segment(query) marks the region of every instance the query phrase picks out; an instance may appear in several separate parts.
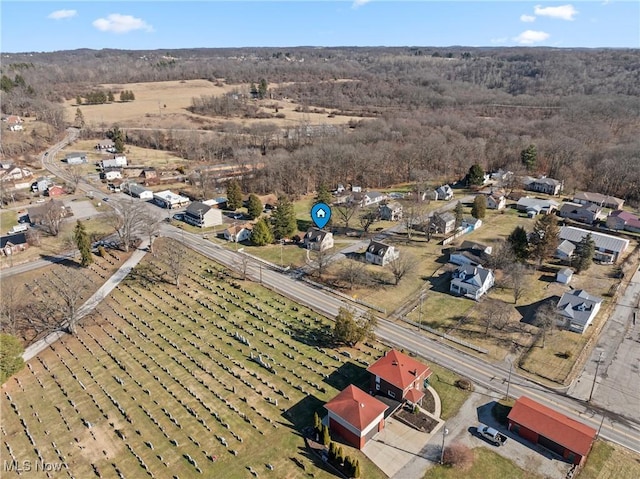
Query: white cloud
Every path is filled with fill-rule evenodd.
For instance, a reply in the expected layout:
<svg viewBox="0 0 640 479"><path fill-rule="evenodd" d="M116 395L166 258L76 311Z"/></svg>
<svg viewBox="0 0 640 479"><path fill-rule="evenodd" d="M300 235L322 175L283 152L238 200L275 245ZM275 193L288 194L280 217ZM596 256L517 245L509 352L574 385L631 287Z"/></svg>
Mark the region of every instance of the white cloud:
<svg viewBox="0 0 640 479"><path fill-rule="evenodd" d="M568 4L554 7L543 7L537 4L534 8L535 15L539 16L543 16L570 21L574 20L575 14L576 16L578 12L572 5Z"/></svg>
<svg viewBox="0 0 640 479"><path fill-rule="evenodd" d="M513 39L514 41L522 45L531 45L542 42L549 38L550 34L542 31L526 30Z"/></svg>
<svg viewBox="0 0 640 479"><path fill-rule="evenodd" d="M506 43L508 40L508 38L506 37L500 37L498 38L491 38L490 41L491 44L501 45Z"/></svg>
<svg viewBox="0 0 640 479"><path fill-rule="evenodd" d="M48 18L51 19L57 20L71 18L76 16L78 11L74 10L59 10L53 12L48 15Z"/></svg>
<svg viewBox="0 0 640 479"><path fill-rule="evenodd" d="M523 14L523 15L520 16L520 20L523 22L527 22L528 23L533 22L537 19L536 18L535 16Z"/></svg>
<svg viewBox="0 0 640 479"><path fill-rule="evenodd" d="M153 27L145 22L144 20L129 15L115 14L111 14L104 18L99 18L92 23L95 28L101 31L116 33L125 33L136 30L143 30L149 32L153 32Z"/></svg>
<svg viewBox="0 0 640 479"><path fill-rule="evenodd" d="M352 8L357 8L362 6L370 2L372 0L354 0L352 6Z"/></svg>

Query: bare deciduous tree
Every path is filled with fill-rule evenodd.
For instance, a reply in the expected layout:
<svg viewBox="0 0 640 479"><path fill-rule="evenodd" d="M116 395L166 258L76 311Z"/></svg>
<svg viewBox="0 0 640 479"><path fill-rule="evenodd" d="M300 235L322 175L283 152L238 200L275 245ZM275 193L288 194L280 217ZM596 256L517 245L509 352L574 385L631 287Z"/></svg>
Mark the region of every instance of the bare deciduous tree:
<svg viewBox="0 0 640 479"><path fill-rule="evenodd" d="M153 246L154 238L158 235L160 230L160 226L162 219L150 212L145 210L141 215L140 220L140 228L144 234L148 237L149 241L149 252L154 254Z"/></svg>
<svg viewBox="0 0 640 479"><path fill-rule="evenodd" d="M360 208L359 203L351 201L346 203L341 204L333 208L336 213L336 215L343 223L346 230L350 229L349 228L349 224L351 220L356 214Z"/></svg>
<svg viewBox="0 0 640 479"><path fill-rule="evenodd" d="M331 261L333 254L329 250L325 249L326 250L320 250L315 252L313 262L314 272L320 280L321 279Z"/></svg>
<svg viewBox="0 0 640 479"><path fill-rule="evenodd" d="M160 259L168 269L168 273L178 289L180 286L180 278L183 274L187 266L184 259L187 251L184 245L176 240L168 240L163 243L159 253Z"/></svg>
<svg viewBox="0 0 640 479"><path fill-rule="evenodd" d="M353 289L353 285L366 285L369 281L369 276L364 263L353 259L347 259L342 262L338 274L339 279L349 285L349 289Z"/></svg>
<svg viewBox="0 0 640 479"><path fill-rule="evenodd" d="M410 272L415 268L416 262L415 258L412 255L404 253L389 262L389 267L394 277L395 281L395 285L398 285L401 280L406 274Z"/></svg>
<svg viewBox="0 0 640 479"><path fill-rule="evenodd" d="M76 190L83 176L81 168L79 165L68 165L65 169L66 177L70 186L71 193L75 193Z"/></svg>
<svg viewBox="0 0 640 479"><path fill-rule="evenodd" d="M41 223L46 232L52 236L56 236L60 233L61 227L64 217L64 210L60 201L50 200L44 206Z"/></svg>
<svg viewBox="0 0 640 479"><path fill-rule="evenodd" d="M514 301L514 304L517 304L527 290L531 280L530 271L523 263L515 262L507 266L504 271L508 277L507 282L512 289Z"/></svg>
<svg viewBox="0 0 640 479"><path fill-rule="evenodd" d="M108 223L113 227L119 238L125 252L128 252L135 237L143 225L143 215L140 214L140 203L130 199L114 200L112 204L113 208L106 216Z"/></svg>
<svg viewBox="0 0 640 479"><path fill-rule="evenodd" d="M502 330L508 321L509 317L509 309L503 302L495 299L486 299L483 303L481 308L483 313L480 316L480 321L484 324L485 328L484 334L489 335L489 329L493 327L498 330Z"/></svg>
<svg viewBox="0 0 640 479"><path fill-rule="evenodd" d="M557 326L559 317L556 306L552 301L548 301L538 307L535 313L534 323L540 330L542 338L542 348L545 348L547 334L549 333Z"/></svg>

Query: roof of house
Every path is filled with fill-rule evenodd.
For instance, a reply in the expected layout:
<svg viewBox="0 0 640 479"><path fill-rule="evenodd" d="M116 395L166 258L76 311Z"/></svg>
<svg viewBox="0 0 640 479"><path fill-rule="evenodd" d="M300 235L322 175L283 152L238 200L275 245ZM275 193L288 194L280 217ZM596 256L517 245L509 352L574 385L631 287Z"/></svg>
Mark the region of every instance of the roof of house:
<svg viewBox="0 0 640 479"><path fill-rule="evenodd" d="M557 274L560 275L560 274L568 277L573 275L573 270L569 268L563 268L558 271Z"/></svg>
<svg viewBox="0 0 640 479"><path fill-rule="evenodd" d="M619 253L623 252L628 246L629 240L583 229L569 226L564 226L560 228L559 238L562 240L568 240L575 244L579 243L586 235L590 233L597 249L602 250L602 249Z"/></svg>
<svg viewBox="0 0 640 479"><path fill-rule="evenodd" d="M624 221L624 224L632 227L640 229L640 218L633 214L622 210L615 210L608 215L611 217L615 217L619 218Z"/></svg>
<svg viewBox="0 0 640 479"><path fill-rule="evenodd" d="M592 319L594 308L603 301L601 298L591 295L583 290L574 290L569 292L565 292L557 303L557 307L562 316L569 318L572 323L585 325Z"/></svg>
<svg viewBox="0 0 640 479"><path fill-rule="evenodd" d="M446 223L453 221L455 222L456 218L454 214L450 212L446 212L439 214L435 215L434 220L438 219Z"/></svg>
<svg viewBox="0 0 640 479"><path fill-rule="evenodd" d="M492 249L490 246L480 243L467 240L466 240L461 243L460 249L465 249L476 250L489 254Z"/></svg>
<svg viewBox="0 0 640 479"><path fill-rule="evenodd" d="M360 431L363 430L388 409L387 405L353 385L349 385L336 396L324 405L325 408L356 428Z"/></svg>
<svg viewBox="0 0 640 479"><path fill-rule="evenodd" d="M371 199L379 198L384 196L384 194L380 192L376 191L369 191L371 192L367 192L363 195Z"/></svg>
<svg viewBox="0 0 640 479"><path fill-rule="evenodd" d="M396 201L392 202L389 202L384 204L379 207L382 208L387 208L393 211L394 210L400 210L402 209L402 205L398 202L394 202Z"/></svg>
<svg viewBox="0 0 640 479"><path fill-rule="evenodd" d="M587 192L579 192L573 195L573 199L576 200L576 199L596 203L601 204L605 204L616 203L620 204L624 203L624 200L613 196L600 194L601 193Z"/></svg>
<svg viewBox="0 0 640 479"><path fill-rule="evenodd" d="M597 205L593 204L585 205L574 203L568 202L564 202L559 210L561 214L571 213L576 214L582 211L588 211L594 214L597 214L603 210Z"/></svg>
<svg viewBox="0 0 640 479"><path fill-rule="evenodd" d="M525 180L525 184L531 184L533 183L549 185L554 186L554 187L560 185L561 183L560 181L552 178L546 177L542 177L538 178L534 178L528 177Z"/></svg>
<svg viewBox="0 0 640 479"><path fill-rule="evenodd" d="M428 378L431 374L429 366L424 364L397 350L390 350L387 354L378 360L367 368L368 372L403 390L410 386L418 377L424 374L424 378Z"/></svg>
<svg viewBox="0 0 640 479"><path fill-rule="evenodd" d="M575 249L575 245L569 241L568 240L564 240L558 244L557 250L565 254L566 256L570 256L574 253Z"/></svg>
<svg viewBox="0 0 640 479"><path fill-rule="evenodd" d="M69 158L82 157L86 157L87 155L86 153L82 152L68 152L70 153L66 153L65 158Z"/></svg>
<svg viewBox="0 0 640 479"><path fill-rule="evenodd" d="M584 424L570 418L525 396L521 396L516 402L508 415L509 419L563 446L573 452L586 456L596 436L596 430Z"/></svg>
<svg viewBox="0 0 640 479"><path fill-rule="evenodd" d="M481 265L483 261L482 255L484 254L483 252L478 250L472 249L459 249L450 253L449 261L459 265L456 261L452 261L452 256L456 255L457 256L462 256L468 259L472 264Z"/></svg>
<svg viewBox="0 0 640 479"><path fill-rule="evenodd" d="M320 242L324 241L325 237L331 233L327 231L317 228L310 228L305 235L305 239L309 241L315 241Z"/></svg>
<svg viewBox="0 0 640 479"><path fill-rule="evenodd" d="M202 214L203 215L207 213L212 207L202 202L193 202L186 208L186 214L198 217Z"/></svg>
<svg viewBox="0 0 640 479"><path fill-rule="evenodd" d="M388 249L393 247L384 243L371 240L369 245L367 248L367 252L371 254L382 256L386 254Z"/></svg>
<svg viewBox="0 0 640 479"><path fill-rule="evenodd" d="M492 272L491 270L478 265L462 265L455 269L454 277L465 283L471 284L480 287L484 285Z"/></svg>
<svg viewBox="0 0 640 479"><path fill-rule="evenodd" d="M242 230L252 230L252 225L247 223L247 224L231 226L224 231L230 235L235 235L239 234Z"/></svg>
<svg viewBox="0 0 640 479"><path fill-rule="evenodd" d="M415 404L419 401L425 396L424 392L420 390L415 388L411 388L407 393L404 398Z"/></svg>
<svg viewBox="0 0 640 479"><path fill-rule="evenodd" d="M523 207L528 209L532 208L540 210L541 209L549 209L550 207L557 208L559 205L559 203L553 200L549 200L536 198L532 198L527 196L519 199L516 205L521 208Z"/></svg>
<svg viewBox="0 0 640 479"><path fill-rule="evenodd" d="M27 243L26 234L23 232L19 233L8 235L0 237L0 248L4 248L7 244L18 245Z"/></svg>

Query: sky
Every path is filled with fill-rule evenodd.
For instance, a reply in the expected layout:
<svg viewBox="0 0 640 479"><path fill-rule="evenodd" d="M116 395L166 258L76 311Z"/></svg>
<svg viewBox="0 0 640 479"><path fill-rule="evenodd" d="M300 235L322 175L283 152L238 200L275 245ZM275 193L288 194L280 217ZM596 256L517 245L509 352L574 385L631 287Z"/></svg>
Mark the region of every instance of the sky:
<svg viewBox="0 0 640 479"><path fill-rule="evenodd" d="M279 1L263 0L246 1L242 0L223 1L213 0L82 1L70 2L18 0L1 0L0 5L0 51L5 53L54 51L84 48L144 49L246 47L339 46L522 46L640 48L640 0L521 1L513 0L473 1L449 0L415 0L411 1L379 0L320 1L300 0Z"/></svg>

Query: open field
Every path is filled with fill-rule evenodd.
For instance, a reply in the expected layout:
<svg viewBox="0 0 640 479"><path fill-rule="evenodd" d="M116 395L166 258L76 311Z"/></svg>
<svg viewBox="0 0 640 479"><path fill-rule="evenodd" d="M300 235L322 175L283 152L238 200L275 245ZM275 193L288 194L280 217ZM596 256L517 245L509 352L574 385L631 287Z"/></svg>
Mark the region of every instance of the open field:
<svg viewBox="0 0 640 479"><path fill-rule="evenodd" d="M472 448L473 458L473 463L469 468L464 470L454 467L436 465L429 469L422 479L454 479L462 477L466 479L506 478L513 479L541 479L541 476L522 469L507 459L485 447Z"/></svg>
<svg viewBox="0 0 640 479"><path fill-rule="evenodd" d="M261 107L263 111L273 113L276 105L279 113L284 114L284 118L251 119L210 117L194 114L188 111L192 98L212 95L219 96L236 90L248 94L250 84L232 85L195 79L183 81L164 81L158 82L97 85L101 89L113 91L117 100L121 90L132 90L135 96L135 101L122 103L118 101L100 105L80 105L86 123L95 126L117 124L123 127L169 128L184 127L210 128L223 121L233 121L245 127L256 122L265 122L274 123L282 127L298 125L302 122L313 124L344 125L351 119L361 120L361 118L342 116L329 117L329 109L323 113L305 113L294 110L300 106L289 99L271 100L249 100ZM75 99L65 101L67 121L74 122L77 106ZM274 90L279 85L273 84L268 87Z"/></svg>
<svg viewBox="0 0 640 479"><path fill-rule="evenodd" d="M34 359L3 387L2 408L3 426L2 449L9 452L10 459L66 463L69 473L79 478L94 475L94 470L111 477L124 470L127 477L147 477L146 469L159 478L179 469L181 477L207 477L247 477L249 466L261 475L270 473L265 464L272 464L277 477L307 477L295 460L309 468L312 462L297 431L310 424L314 411L322 412L322 404L351 382L363 385L366 365L384 352L381 344L349 349L353 359L347 359L327 343L331 322L252 283L240 283L214 264L190 252L185 260L187 268L179 290L167 283L149 283L135 273L98 307L95 324L86 326L76 337L68 337ZM348 451L359 458L364 477L383 478L383 474L355 450ZM313 467L314 477L334 477L329 473Z"/></svg>
<svg viewBox="0 0 640 479"><path fill-rule="evenodd" d="M621 447L600 440L595 442L584 467L578 475L576 479L635 479L640 477L640 460L632 453Z"/></svg>

